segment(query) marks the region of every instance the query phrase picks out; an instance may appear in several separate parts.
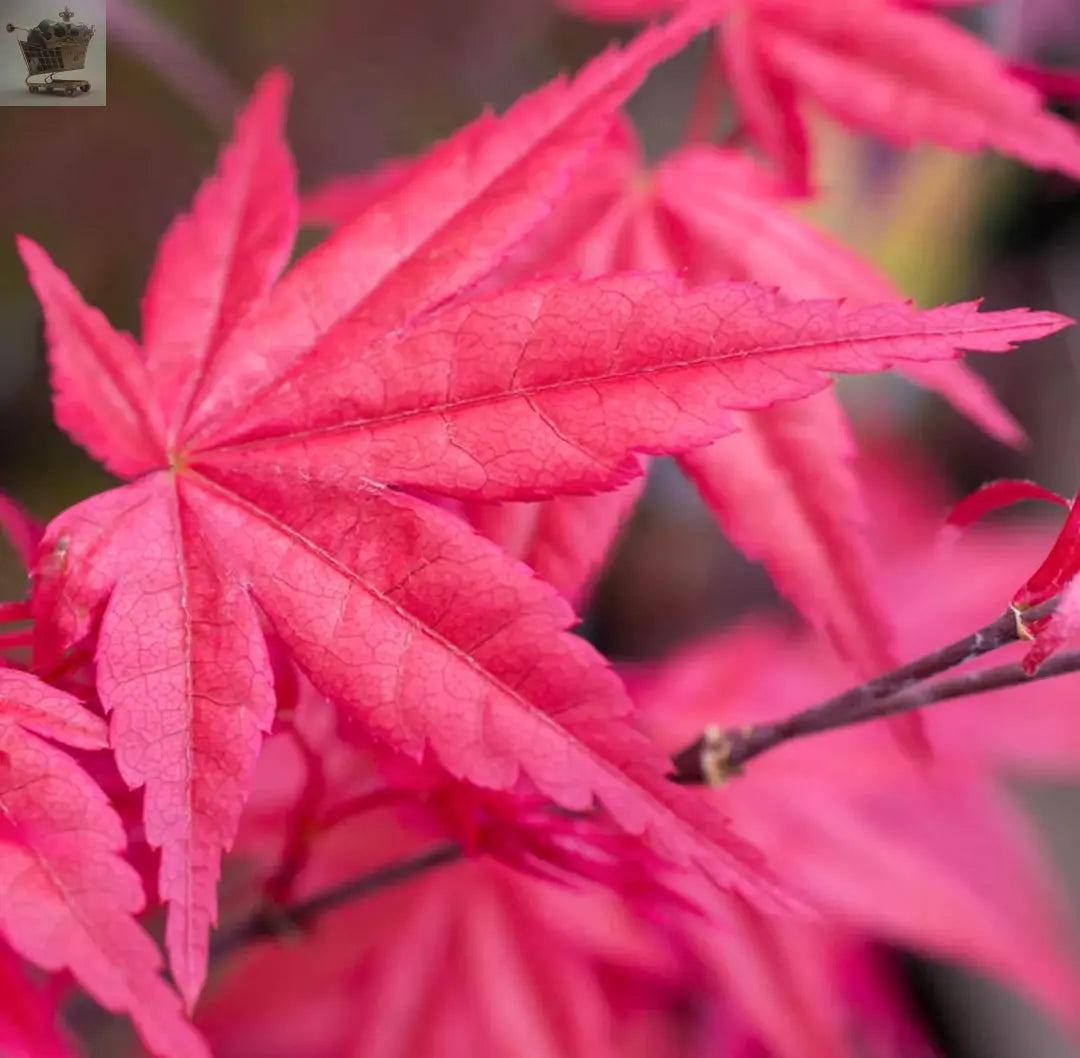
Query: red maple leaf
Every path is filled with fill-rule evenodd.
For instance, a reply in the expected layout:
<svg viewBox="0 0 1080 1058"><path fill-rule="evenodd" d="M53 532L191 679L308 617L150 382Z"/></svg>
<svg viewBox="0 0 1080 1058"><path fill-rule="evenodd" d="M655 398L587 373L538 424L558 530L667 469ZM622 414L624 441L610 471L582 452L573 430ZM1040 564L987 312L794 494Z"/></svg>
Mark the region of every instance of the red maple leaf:
<svg viewBox="0 0 1080 1058"><path fill-rule="evenodd" d="M981 314L970 304L921 312L902 304L852 310L826 301L790 303L754 286L721 283L686 292L675 280L643 276L537 282L482 295L469 292L541 218L572 164L606 131L616 110L652 65L685 43L699 24L676 19L518 103L501 119L485 116L427 156L401 184L273 283L288 252L296 208L291 164L280 134L285 85L269 77L243 116L216 175L166 237L145 303L145 347L112 329L33 242L19 244L46 317L58 420L76 440L131 483L71 508L49 526L35 573L36 648L46 666L72 645L94 640L98 689L120 771L129 785L145 787L145 834L162 852L159 894L170 903L167 942L175 978L190 1004L203 982L221 852L230 845L275 702L267 628L324 696L388 745L414 757L430 748L453 775L503 789L525 774L543 795L572 810L601 802L618 822L671 858L693 861L722 884L762 885L755 863L712 805L667 782L668 757L624 719L631 708L620 683L594 649L568 632L573 610L528 570L417 492L465 500L535 499L614 488L640 473L635 451L683 451L730 430L728 410L758 408L820 390L828 372L876 371L903 360L950 359L961 349L1001 350L1061 328L1063 317L1023 311Z"/></svg>
<svg viewBox="0 0 1080 1058"><path fill-rule="evenodd" d="M738 152L697 145L680 149L648 171L630 123L620 121L548 219L500 270L503 281L550 272L597 274L619 269L668 270L701 285L722 278L766 282L792 297L841 296L861 305L901 298L886 277L790 211L775 177ZM825 631L857 672L867 676L889 667L892 660L889 620L872 587L872 562L861 490L852 466L855 448L842 408L830 392L732 418L738 432L679 457L681 465L735 543L751 557L763 562L778 586L813 624ZM465 503L464 512L470 522L576 601L596 574L637 494L625 489L596 497L562 497L539 505ZM1014 443L1023 434L978 377L957 362L911 364L902 369L918 381L938 389L997 437ZM399 161L370 176L336 181L314 196L307 212L310 219L339 224L380 196L407 167ZM907 740L920 737L914 718L892 721Z"/></svg>
<svg viewBox="0 0 1080 1058"><path fill-rule="evenodd" d="M793 190L806 191L811 179L810 139L805 120L809 104L821 107L849 127L870 132L900 146L929 141L962 152L992 148L1039 168L1057 169L1080 178L1080 134L1067 122L1042 109L1042 97L1029 78L1017 74L987 45L926 7L958 6L955 0L713 0L704 0L721 28L716 54L735 93L744 127L787 177ZM643 19L702 0L562 0L566 6L595 19Z"/></svg>
<svg viewBox="0 0 1080 1058"><path fill-rule="evenodd" d="M199 1021L222 1054L332 1054L368 1052L390 1055L505 1054L595 1055L608 1053L611 1036L610 1002L592 963L601 954L625 967L651 965L661 946L634 927L624 896L653 910L688 904L662 886L662 875L675 871L597 814L562 813L524 791L489 791L457 782L429 761L417 764L344 739L327 703L305 686L291 729L279 732L266 747L235 853L248 870L270 875L269 894L288 859L291 834L306 830L309 846L293 866L291 888L277 897L285 907L364 873L454 839L464 846L461 861L305 924L288 949L264 946L227 965L200 1006ZM311 1018L312 1003L321 1006L324 1016Z"/></svg>
<svg viewBox="0 0 1080 1058"><path fill-rule="evenodd" d="M23 957L49 971L69 969L86 990L106 1008L129 1012L146 1043L156 1054L186 1058L209 1058L204 1043L184 1018L179 998L158 975L161 961L158 948L133 918L143 908L144 894L137 873L120 857L125 843L122 825L101 789L55 741L86 750L106 746L104 723L73 699L21 671L0 668L0 935ZM16 1002L17 995L5 988L0 1005L0 1042L6 1013L3 1004Z"/></svg>

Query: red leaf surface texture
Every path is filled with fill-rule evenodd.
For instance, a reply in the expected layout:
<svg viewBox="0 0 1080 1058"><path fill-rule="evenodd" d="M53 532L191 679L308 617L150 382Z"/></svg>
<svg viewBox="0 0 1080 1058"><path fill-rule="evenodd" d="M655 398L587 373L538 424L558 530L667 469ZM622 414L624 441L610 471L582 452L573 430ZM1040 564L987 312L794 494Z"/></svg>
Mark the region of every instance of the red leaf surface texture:
<svg viewBox="0 0 1080 1058"><path fill-rule="evenodd" d="M720 884L764 892L772 884L713 803L667 781L669 758L634 726L623 685L593 648L569 632L575 614L558 592L426 496L459 501L536 500L615 489L640 476L639 453L683 453L731 431L734 415L819 393L835 372L873 372L901 363L952 359L962 350L1003 351L1063 327L1058 315L1021 311L980 314L972 303L921 312L904 303L855 309L829 300L796 302L754 285L720 282L687 289L671 277L646 275L540 280L477 293L475 284L496 269L562 190L568 170L607 131L618 107L653 65L684 44L699 27L698 14L672 20L520 102L503 118L484 116L422 160L411 173L277 281L296 213L292 168L280 136L285 85L279 75L264 79L193 211L170 230L146 292L144 348L87 305L41 248L23 239L20 250L45 313L58 419L74 438L129 483L68 510L48 527L35 572L36 654L47 667L74 645L93 643L97 684L119 770L129 785L144 788L146 837L162 852L158 892L169 905L166 939L174 977L190 1006L203 986L222 853L233 840L275 704L269 632L313 685L366 733L412 758L430 751L456 777L497 789L524 783L569 810L601 804L619 824L674 861L694 863Z"/></svg>
<svg viewBox="0 0 1080 1058"><path fill-rule="evenodd" d="M209 1050L183 1017L180 1000L159 976L160 956L155 944L134 919L145 901L137 873L120 857L125 843L122 825L99 787L55 741L90 750L105 745L104 725L75 701L17 670L0 670L0 933L20 955L47 970L69 969L92 996L109 1009L129 1012L153 1053L180 1058L208 1058Z"/></svg>

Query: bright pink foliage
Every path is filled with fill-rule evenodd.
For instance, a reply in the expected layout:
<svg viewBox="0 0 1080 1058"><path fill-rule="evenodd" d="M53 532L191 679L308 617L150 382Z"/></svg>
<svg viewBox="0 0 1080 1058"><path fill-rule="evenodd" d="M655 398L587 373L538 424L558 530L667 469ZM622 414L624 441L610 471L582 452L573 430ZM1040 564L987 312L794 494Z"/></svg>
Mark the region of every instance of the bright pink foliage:
<svg viewBox="0 0 1080 1058"><path fill-rule="evenodd" d="M184 1022L178 999L159 976L160 957L156 946L133 919L145 902L138 876L119 854L125 845L122 828L104 793L68 754L47 739L88 750L105 746L104 724L72 699L23 672L0 669L0 933L17 952L47 970L67 969L107 1008L129 1012L149 1045L162 1055L189 1057L209 1055L196 1033Z"/></svg>
<svg viewBox="0 0 1080 1058"><path fill-rule="evenodd" d="M731 429L727 410L762 407L821 389L824 371L875 371L899 361L950 358L963 348L999 351L1058 329L1064 321L1049 313L977 313L970 304L919 312L898 304L850 311L828 302L787 303L756 287L723 284L687 291L657 277L539 282L476 298L401 324L474 277L484 239L495 235L489 210L465 223L481 193L473 183L456 213L418 218L408 207L429 175L423 167L394 195L400 215L431 227L372 244L371 224L385 225L388 208L362 215L299 265L266 300L252 300L267 283L221 265L219 248L192 236L216 208L238 226L231 246L255 244L291 214L285 180L247 197L251 162L280 118L280 82L269 80L240 124L238 140L192 214L166 241L158 282L202 245L214 283L186 310L158 308L193 291L148 298L158 329L146 356L83 303L40 249L25 241L21 249L47 315L60 421L118 473L158 472L74 508L50 526L37 569L39 642L47 657L86 638L98 620L97 678L121 772L132 786L146 785L147 838L164 850L159 891L171 904L168 944L178 983L192 1002L204 978L220 852L230 845L274 699L260 611L319 689L399 750L418 755L429 744L452 772L484 785L507 786L523 770L544 794L576 810L598 798L629 830L643 830L669 854L696 859L718 879L732 882L739 853L722 822L665 780L666 760L617 719L626 709L618 684L586 644L563 633L573 616L552 594L437 509L384 486L411 487L465 499L521 499L613 487L639 473L632 452L685 450ZM534 184L552 168L550 140L595 124L599 97L610 110L644 67L686 35L660 30L623 55L606 57L568 89L519 104L538 125L522 143L522 114L465 130L470 158L494 156L492 180ZM430 268L431 240L451 240L454 224L472 237L453 277ZM180 396L173 359L189 347L196 390ZM241 406L222 403L257 370L262 380ZM377 247L385 277L379 285L357 255ZM274 271L282 259L277 235L254 261ZM191 329L207 299L220 322ZM238 322L233 297L254 308ZM513 154L499 141L516 132Z"/></svg>
<svg viewBox="0 0 1080 1058"><path fill-rule="evenodd" d="M1055 168L1080 177L1080 135L1066 122L1043 109L1040 93L1024 78L1018 77L988 46L934 12L918 9L932 5L900 0L720 0L563 0L564 5L592 18L645 19L669 10L697 6L712 11L720 31L716 50L737 100L745 128L797 191L809 188L812 178L807 115L810 105L820 107L853 129L869 131L903 147L928 140L961 152L993 148L1039 168Z"/></svg>
<svg viewBox="0 0 1080 1058"><path fill-rule="evenodd" d="M870 266L789 211L776 180L741 154L704 146L684 147L648 173L631 127L622 119L552 214L501 270L504 281L535 272L601 274L616 269L677 272L699 285L725 278L769 282L791 297L842 296L852 303L870 304L899 298L893 286ZM832 393L732 418L734 433L681 456L683 468L735 543L751 557L763 561L777 585L810 621L822 628L859 675L867 676L888 668L893 659L889 622L872 586L870 551L860 485L851 467L854 448L843 412ZM469 521L574 599L579 598L622 524L633 496L624 490L605 497L557 498L539 506L465 504ZM939 389L992 434L1013 443L1023 434L976 376L959 363L911 363L904 369L922 383ZM341 224L386 192L383 173L337 182L313 199L316 218ZM919 746L918 725L910 718L893 722L904 738ZM573 539L577 564L564 558Z"/></svg>
<svg viewBox="0 0 1080 1058"><path fill-rule="evenodd" d="M963 351L1004 352L1068 324L1053 312L980 312L976 302L919 310L872 268L790 211L789 194L808 187L807 103L903 144L926 139L964 150L991 145L1031 162L1080 175L1080 138L991 52L920 2L580 0L571 6L601 16L676 14L495 116L487 113L422 157L332 185L308 199L305 215L336 229L286 272L300 217L294 162L283 135L289 78L273 72L261 80L213 174L164 236L143 300L141 340L115 330L32 240L17 245L43 310L57 423L124 483L62 512L45 530L0 495L0 524L33 572L31 600L3 605L0 647L0 1050L62 1058L72 1049L55 1016L68 974L105 1007L129 1013L148 1050L172 1058L209 1055L189 1017L207 981L225 857L264 897L261 915L446 841L442 871L327 915L296 948L258 947L227 961L198 1017L219 1058L630 1056L854 1058L860 1046L930 1055L875 942L895 941L960 959L1011 980L1074 1028L1080 1024L1080 981L1059 899L1023 825L992 780L999 766L1071 773L1080 763L1080 725L1042 688L990 725L993 703L953 705L927 725L936 771L869 727L782 749L721 793L671 782L672 754L711 725L757 724L801 708L991 619L1031 561L1030 542L973 532L942 567L929 554L936 524L923 495L886 464L871 467L868 503L833 375L897 370L938 391L994 437L1015 444L1022 430L960 358ZM836 650L799 632L753 622L704 640L645 670L618 671L572 627L657 454L674 456L725 529ZM712 25L744 122L778 173L727 147L692 142L648 169L621 107L653 67ZM1030 668L1080 627L1076 503L1048 559L1012 599L1018 608L1063 595L1027 662ZM150 888L166 908L165 946L179 997L162 978L160 952L138 922ZM967 513L1042 490L1013 484L970 501ZM881 498L906 516L873 520ZM922 747L926 732L910 718L903 732Z"/></svg>
<svg viewBox="0 0 1080 1058"><path fill-rule="evenodd" d="M723 791L700 796L723 801L826 916L764 914L742 897L724 897L716 926L675 902L637 896L627 883L637 863L624 859L618 884L569 888L507 871L498 852L335 912L295 945L255 949L211 992L200 1022L223 1058L364 1053L415 1058L455 1046L474 1054L614 1055L642 1041L642 1018L653 1025L644 1054L737 1055L740 1037L778 1058L845 1058L873 1039L876 1054L931 1055L870 937L947 954L1007 978L1075 1025L1080 979L1060 898L1034 852L1028 828L987 780L1002 763L1075 775L1080 761L1080 727L1067 707L1068 688L1048 684L946 705L928 721L942 770L931 780L875 728L857 729L779 751ZM843 671L820 641L758 621L703 641L661 665L627 673L646 720L668 745L680 745L710 720L739 723L778 716L845 686ZM928 557L937 515L895 484L872 499L891 499L906 515L891 537L885 519L875 525L904 655L954 636L995 606L1037 543L1028 532L974 532L936 560ZM454 833L432 790L415 786L416 801L347 818L337 809L355 788L379 789L380 768L339 740L319 700L306 695L296 721L325 763L325 808L310 818L339 820L321 834L297 882L300 895L407 853L427 836ZM294 808L303 770L288 734L269 744L240 853L258 863L278 860L267 840ZM926 584L936 584L946 603L926 612ZM542 819L518 814L521 843ZM497 832L510 843L515 825L503 815ZM687 1022L686 995L696 996L696 1017ZM667 874L666 884L697 886Z"/></svg>

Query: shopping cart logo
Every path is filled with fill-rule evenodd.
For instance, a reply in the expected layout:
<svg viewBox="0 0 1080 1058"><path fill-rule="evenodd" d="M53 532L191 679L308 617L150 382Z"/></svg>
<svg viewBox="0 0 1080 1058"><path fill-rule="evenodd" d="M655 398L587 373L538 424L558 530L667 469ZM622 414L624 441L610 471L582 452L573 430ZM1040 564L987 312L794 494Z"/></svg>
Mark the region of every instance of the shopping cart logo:
<svg viewBox="0 0 1080 1058"><path fill-rule="evenodd" d="M16 34L26 73L23 79L24 91L34 96L56 96L70 100L88 95L95 86L89 76L73 77L64 75L86 70L88 52L94 44L98 28L95 24L80 20L70 7L65 6L57 19L45 17L35 24L23 26L9 21L5 27L8 33ZM23 103L45 101L28 99L22 95ZM29 10L29 5L20 3L20 10ZM9 96L4 102L17 105Z"/></svg>

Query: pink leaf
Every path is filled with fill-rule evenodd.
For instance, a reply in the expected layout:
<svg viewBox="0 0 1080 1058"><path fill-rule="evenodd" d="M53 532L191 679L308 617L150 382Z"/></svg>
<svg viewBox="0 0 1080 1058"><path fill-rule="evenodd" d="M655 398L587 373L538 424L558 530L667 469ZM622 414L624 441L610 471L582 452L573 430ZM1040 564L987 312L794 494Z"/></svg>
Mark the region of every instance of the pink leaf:
<svg viewBox="0 0 1080 1058"><path fill-rule="evenodd" d="M130 477L162 464L161 443L163 432L161 417L150 401L150 383L142 353L130 335L116 332L100 312L86 305L65 275L57 269L43 249L21 236L16 243L35 291L46 312L46 335L48 343L56 422L78 443L116 475Z"/></svg>
<svg viewBox="0 0 1080 1058"><path fill-rule="evenodd" d="M727 0L712 0L706 3L720 27L719 55L736 94L739 114L752 136L778 165L790 189L803 194L812 183L804 104L812 101L849 126L875 134L903 146L930 141L961 152L992 148L1039 168L1058 169L1080 179L1080 134L1066 121L1043 109L1040 91L1075 90L1075 79L1042 76L1029 70L1014 71L984 43L926 7L960 6L965 0L903 4L881 0L759 0L733 5ZM590 17L605 19L647 19L665 10L692 7L688 0L564 0L564 5Z"/></svg>
<svg viewBox="0 0 1080 1058"><path fill-rule="evenodd" d="M991 147L1039 168L1054 168L1080 178L1080 135L1068 122L1043 110L1039 93L1009 73L1002 61L989 47L941 17L884 3L867 4L864 0L794 3L787 0L759 0L748 19L755 47L764 55L770 73L797 86L798 91L850 126L871 131L903 146L927 140L963 152Z"/></svg>
<svg viewBox="0 0 1080 1058"><path fill-rule="evenodd" d="M176 981L192 1005L206 974L208 929L216 922L216 889L221 851L231 845L264 733L269 730L275 707L269 660L253 603L231 576L189 499L187 485L156 474L130 486L98 496L66 512L49 527L40 573L47 587L38 598L38 622L60 628L65 643L83 638L91 621L101 621L97 647L97 688L111 715L110 737L121 773L131 788L145 786L146 839L162 852L158 893L170 906L166 938ZM49 557L63 539L65 569L50 578Z"/></svg>
<svg viewBox="0 0 1080 1058"><path fill-rule="evenodd" d="M956 504L949 513L946 523L960 529L973 525L992 512L1029 500L1047 501L1069 507L1069 501L1048 489L1028 480L1005 479L985 484Z"/></svg>
<svg viewBox="0 0 1080 1058"><path fill-rule="evenodd" d="M7 1058L75 1058L79 1053L64 1029L59 1007L60 994L56 988L49 988L31 981L23 961L0 940L0 1052Z"/></svg>
<svg viewBox="0 0 1080 1058"><path fill-rule="evenodd" d="M474 863L455 868L453 877L442 877L439 889L429 886L400 919L400 934L377 951L359 975L356 998L359 1010L350 1050L396 1058L469 1058L476 1055L614 1056L610 1041L608 1005L596 975L574 949L573 939L561 937L535 910L540 887L515 877L494 864ZM536 959L537 948L543 947L548 957Z"/></svg>
<svg viewBox="0 0 1080 1058"><path fill-rule="evenodd" d="M293 160L283 137L289 78L279 72L266 75L238 120L234 136L219 161L217 174L202 185L190 213L176 219L163 239L143 304L143 340L146 359L161 412L172 437L195 400L215 356L239 321L264 298L288 260L296 234L298 210Z"/></svg>
<svg viewBox="0 0 1080 1058"><path fill-rule="evenodd" d="M1067 913L1021 817L972 762L979 751L928 778L925 769L910 762L872 725L793 744L760 759L721 794L740 824L796 889L833 921L902 944L959 958L1009 979L1074 1026L1080 1006L1080 976ZM820 684L820 660L797 659L798 644L789 637L748 627L731 637L715 636L682 653L640 685L636 696L646 724L672 747L683 741L686 725L699 731L702 717L726 727L750 724L793 712L830 692ZM748 655L755 661L753 672L742 675Z"/></svg>
<svg viewBox="0 0 1080 1058"><path fill-rule="evenodd" d="M948 359L964 348L1000 351L1063 327L1063 317L1021 311L980 315L971 304L919 312L906 304L851 310L830 301L795 303L750 285L718 284L687 292L671 279L643 276L540 282L479 297L475 288L552 205L569 170L607 132L617 109L652 65L686 42L704 17L696 10L595 61L573 83L558 82L518 104L504 119L484 118L416 164L408 178L315 251L259 300L284 244L286 184L274 82L246 114L219 176L166 245L161 282L194 288L209 268L219 316L175 310L185 294L154 293L155 349L184 349L199 383L181 393L165 352L148 361L81 301L38 248L23 246L48 322L59 414L76 436L122 472L155 471L60 515L48 531L35 572L35 647L44 665L95 642L96 680L117 762L128 784L145 787L145 834L162 853L159 889L170 905L166 939L177 980L190 1003L202 984L221 853L231 842L275 701L264 628L357 731L415 759L430 754L457 777L499 790L523 786L575 811L600 803L620 825L672 860L694 863L719 884L766 895L778 887L712 804L668 781L669 758L634 728L623 686L592 648L569 632L574 612L556 592L437 504L588 495L640 476L639 452L680 452L715 439L730 427L730 412L769 407L822 390L832 372L880 370L898 361ZM243 280L211 249L194 252L219 209L236 209L225 247L243 247ZM666 247L659 227L640 226L638 253L662 260ZM271 190L247 195L256 160L266 164ZM199 316L199 342L187 328Z"/></svg>
<svg viewBox="0 0 1080 1058"><path fill-rule="evenodd" d="M1074 102L1080 99L1080 73L1072 71L1051 70L1039 67L1014 64L1009 69L1014 76L1036 88L1041 94L1051 99Z"/></svg>
<svg viewBox="0 0 1080 1058"><path fill-rule="evenodd" d="M613 491L593 496L569 496L535 504L467 504L466 517L477 530L526 563L576 605L588 591L605 560L619 532L641 494L645 481L644 475Z"/></svg>
<svg viewBox="0 0 1080 1058"><path fill-rule="evenodd" d="M790 304L768 291L749 285L723 283L688 291L661 277L629 276L590 281L554 280L522 286L444 310L413 326L406 335L371 346L362 359L343 357L340 343L327 343L269 400L246 405L216 431L215 445L243 445L244 457L312 466L328 480L377 480L451 495L489 499L539 499L558 491L583 492L620 485L638 472L630 451L678 451L701 445L730 430L728 410L754 410L813 394L829 384L825 372L868 372L911 360L950 359L962 349L1005 351L1018 341L1053 333L1068 322L1055 314L1018 311L980 314L972 303L921 311L901 304L849 310L830 300Z"/></svg>
<svg viewBox="0 0 1080 1058"><path fill-rule="evenodd" d="M436 306L493 270L510 249L546 215L572 167L607 131L615 111L654 66L682 47L706 24L704 15L691 13L642 34L625 50L612 49L589 64L571 81L559 79L517 103L501 119L487 114L427 154L377 209L366 210L305 257L279 285L269 303L238 330L207 379L206 399L192 418L184 438L190 440L237 405L282 383L286 372L304 362L316 345L366 342Z"/></svg>
<svg viewBox="0 0 1080 1058"><path fill-rule="evenodd" d="M898 941L966 960L1006 977L1074 1025L1080 1002L1080 977L1068 939L1072 932L1062 902L1035 852L1023 821L1002 798L982 783L942 782L909 785L890 796L869 794L856 802L854 813L836 812L809 796L789 824L774 834L801 865L797 870L829 910ZM806 823L805 813L813 814L817 828L815 836L802 843L795 836Z"/></svg>
<svg viewBox="0 0 1080 1058"><path fill-rule="evenodd" d="M1028 675L1033 675L1043 662L1080 631L1080 577L1074 577L1064 588L1056 608L1050 618L1038 623L1032 630L1035 635L1035 642L1024 657L1023 666Z"/></svg>
<svg viewBox="0 0 1080 1058"><path fill-rule="evenodd" d="M733 901L729 916L720 928L708 929L693 921L685 923L685 933L719 997L740 1011L774 1058L857 1058L872 1041L879 1046L865 1053L921 1058L933 1058L934 1052L919 1030L913 1014L904 1008L901 986L884 972L884 959L863 937L832 922L766 916L745 901Z"/></svg>
<svg viewBox="0 0 1080 1058"><path fill-rule="evenodd" d="M739 417L739 432L683 456L680 461L735 543L750 556L762 560L780 589L813 622L826 632L841 654L865 677L889 667L893 660L888 619L875 596L861 494L852 469L853 443L843 412L832 394L824 393L806 400L780 405L765 412Z"/></svg>
<svg viewBox="0 0 1080 1058"><path fill-rule="evenodd" d="M658 204L690 232L685 264L698 281L729 278L775 285L790 297L844 297L852 302L867 305L902 299L902 293L876 268L787 208L777 180L743 154L702 146L681 149L662 163L655 176ZM1013 446L1023 441L1023 431L1002 407L983 381L961 362L902 364L897 370L916 383L938 391L991 436Z"/></svg>
<svg viewBox="0 0 1080 1058"><path fill-rule="evenodd" d="M853 469L854 446L842 408L830 392L739 418L738 433L682 456L681 463L734 542L749 556L763 562L780 591L792 600L809 621L826 633L841 656L865 679L895 665L890 621L878 598L861 491ZM925 751L925 737L917 716L895 718L891 723L900 738L918 752Z"/></svg>
<svg viewBox="0 0 1080 1058"><path fill-rule="evenodd" d="M463 531L457 518L403 494L377 489L348 491L274 473L262 475L257 466L222 462L204 468L205 482L190 494L215 539L230 541L234 562L283 642L318 689L392 747L417 758L428 744L452 773L486 787L507 788L523 773L547 796L567 808L584 809L598 798L626 829L647 834L669 856L697 861L722 880L737 881L746 854L720 817L699 808L665 778L670 763L621 718L628 708L619 684L590 646L563 631L574 616L557 594L484 540Z"/></svg>
<svg viewBox="0 0 1080 1058"><path fill-rule="evenodd" d="M26 731L82 749L101 749L107 745L105 724L69 695L57 690L25 672L10 668L0 668L0 701L5 722L16 722Z"/></svg>
<svg viewBox="0 0 1080 1058"><path fill-rule="evenodd" d="M98 688L110 718L113 749L126 781L146 787L146 833L163 854L159 889L171 906L167 938L174 971L190 1003L202 983L220 854L230 843L274 702L256 602L318 685L339 691L338 706L363 713L374 730L418 753L429 739L455 768L490 784L511 782L522 766L555 797L580 806L599 796L633 831L647 828L658 845L707 864L718 876L739 876L741 851L721 818L699 806L665 780L667 761L615 717L627 708L620 686L593 652L563 631L573 614L521 570L479 547L456 520L451 528L426 504L405 511L406 501L369 482L352 494L318 484L305 470L290 480L295 496L280 492L281 474L246 465L225 492L213 479L229 478L231 453L201 452L195 472L192 451L169 450L159 421L190 422L215 403L214 372L238 379L255 364L269 387L276 381L247 338L263 332L271 343L289 334L287 362L312 339L321 355L336 347L358 365L332 328L343 317L393 327L488 271L560 188L566 167L606 130L616 109L651 66L689 39L699 22L690 17L647 34L624 52L610 52L568 85L560 81L517 106L504 120L482 119L423 163L387 207L347 228L260 305L257 299L281 252L287 166L276 140L282 84L273 81L247 113L217 177L166 243L159 283L184 285L183 270L210 270L229 337L207 361L202 339L193 346L181 294L156 294L149 308L157 349L171 348L173 328L207 386L178 398L169 353L157 355L149 372L134 345L113 335L35 246L24 246L51 327L89 316L105 340L78 345L54 333L53 358L59 398L106 406L101 387L105 354L120 342L134 385L103 415L94 445L119 468L115 454L100 447L116 441L128 471L169 464L174 469L89 501L54 522L37 570L35 597L38 654L51 661L97 634ZM362 544L351 566L326 549L327 536L345 532L354 506L364 504L390 546L375 571ZM203 243L204 227L229 208L240 211L232 239L262 264L241 283ZM319 582L378 618L369 630L356 613L339 626L308 589ZM301 566L314 562L308 584L290 584L251 551L246 534ZM397 700L402 686L420 694L446 670L477 694L463 715L450 681L446 698ZM400 688L382 658L415 640L426 645L427 669L408 667ZM450 596L472 617L456 642L441 633L440 600ZM271 329L243 339L231 313L245 310ZM514 704L499 723L487 724L481 703L488 697ZM461 562L417 560L411 541L417 539ZM478 628L509 653L479 662ZM267 166L271 189L249 196L247 178ZM404 609L383 597L400 577L408 602ZM372 695L362 697L346 685L356 665ZM558 763L568 754L584 764L579 775L567 779ZM558 719L585 686L591 706ZM253 563L254 577L237 575L240 558ZM340 636L359 650L338 658ZM299 606L310 629L286 619ZM417 711L401 729L390 718ZM125 450L149 453L140 467Z"/></svg>
<svg viewBox="0 0 1080 1058"><path fill-rule="evenodd" d="M739 118L746 132L775 164L785 179L785 189L798 196L809 194L812 186L811 151L808 131L801 111L798 84L769 64L757 32L756 19L748 12L746 17L735 17L727 22L716 45L717 53L715 61L722 63L737 101Z"/></svg>
<svg viewBox="0 0 1080 1058"><path fill-rule="evenodd" d="M78 703L24 674L5 670L0 673L0 931L20 954L49 972L69 968L86 990L106 1008L128 1012L152 1053L170 1058L210 1058L204 1043L183 1017L178 999L158 975L160 956L154 944L133 919L145 902L137 874L119 857L124 844L123 827L101 790L65 752L33 733L38 730L58 739L70 733L76 745L94 744L89 734L101 725L90 713L80 720Z"/></svg>
<svg viewBox="0 0 1080 1058"><path fill-rule="evenodd" d="M1053 598L1080 572L1080 505L1075 497L1069 505L1070 510L1065 522L1046 559L1013 596L1013 604L1020 609L1026 609Z"/></svg>
<svg viewBox="0 0 1080 1058"><path fill-rule="evenodd" d="M31 982L20 959L6 944L0 942L0 1052L7 1058L75 1058L77 1051L62 1028L57 991Z"/></svg>

